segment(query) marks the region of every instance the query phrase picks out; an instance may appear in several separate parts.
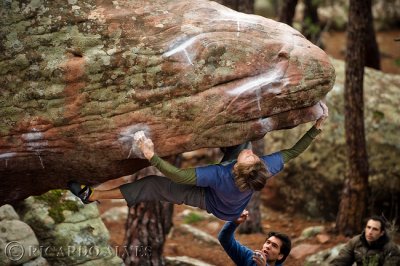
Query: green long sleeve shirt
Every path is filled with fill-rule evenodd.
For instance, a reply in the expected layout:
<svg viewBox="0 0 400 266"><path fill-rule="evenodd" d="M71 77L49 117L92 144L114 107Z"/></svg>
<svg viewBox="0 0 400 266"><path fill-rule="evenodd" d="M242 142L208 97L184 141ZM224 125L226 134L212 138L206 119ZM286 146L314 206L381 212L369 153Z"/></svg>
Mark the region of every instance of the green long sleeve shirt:
<svg viewBox="0 0 400 266"><path fill-rule="evenodd" d="M196 185L197 177L195 168L180 169L165 161L155 154L151 159L150 163L163 173L166 177L170 178L173 182L181 184L185 184ZM313 140L321 131L314 126L303 135L303 136L292 148L288 149L281 150L281 155L284 163L286 163L292 159L296 158L299 155L310 145Z"/></svg>
<svg viewBox="0 0 400 266"><path fill-rule="evenodd" d="M297 142L293 147L289 149L281 150L282 158L283 158L283 162L286 163L292 159L296 158L299 155L308 148L308 147L311 143L321 131L322 130L318 129L314 126L313 126L303 135L301 139L297 141Z"/></svg>
<svg viewBox="0 0 400 266"><path fill-rule="evenodd" d="M151 157L150 163L154 166L167 177L173 181L174 182L180 184L187 184L196 185L196 180L197 180L195 168L180 169L171 164L166 161L165 161L155 154L152 158Z"/></svg>

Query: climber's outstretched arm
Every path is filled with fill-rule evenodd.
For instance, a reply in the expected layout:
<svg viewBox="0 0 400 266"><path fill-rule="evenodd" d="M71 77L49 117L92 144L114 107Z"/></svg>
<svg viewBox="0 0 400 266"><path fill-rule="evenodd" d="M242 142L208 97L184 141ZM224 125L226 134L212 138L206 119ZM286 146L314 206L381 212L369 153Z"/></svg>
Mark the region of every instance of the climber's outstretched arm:
<svg viewBox="0 0 400 266"><path fill-rule="evenodd" d="M155 154L154 149L154 145L151 139L147 138L144 134L136 140L135 139L136 144L142 152L146 159L148 159L152 165L156 167L159 170L167 177L176 183L196 185L197 178L195 168L181 169L176 167L169 163L165 161Z"/></svg>
<svg viewBox="0 0 400 266"><path fill-rule="evenodd" d="M283 160L284 162L285 163L295 158L301 154L304 150L306 150L311 143L315 138L322 130L322 126L324 122L328 116L328 108L324 103L320 102L320 104L323 110L323 114L318 119L310 130L303 135L303 136L292 148L283 150L281 151Z"/></svg>

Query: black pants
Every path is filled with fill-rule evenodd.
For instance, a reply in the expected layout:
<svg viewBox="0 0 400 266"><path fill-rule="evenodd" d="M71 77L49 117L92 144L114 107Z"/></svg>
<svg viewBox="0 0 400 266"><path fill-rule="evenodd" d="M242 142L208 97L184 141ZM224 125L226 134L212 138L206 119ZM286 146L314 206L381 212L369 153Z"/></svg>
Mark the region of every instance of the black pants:
<svg viewBox="0 0 400 266"><path fill-rule="evenodd" d="M204 188L193 185L178 184L163 176L150 175L130 183L120 186L120 190L125 199L130 207L136 203L148 201L164 201L176 204L184 204L206 210L205 201L205 195Z"/></svg>

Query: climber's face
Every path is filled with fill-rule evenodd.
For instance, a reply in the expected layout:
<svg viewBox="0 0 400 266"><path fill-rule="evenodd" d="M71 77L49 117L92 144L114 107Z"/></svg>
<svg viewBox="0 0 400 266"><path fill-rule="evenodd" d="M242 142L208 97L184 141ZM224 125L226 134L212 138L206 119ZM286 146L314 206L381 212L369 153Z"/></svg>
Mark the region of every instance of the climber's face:
<svg viewBox="0 0 400 266"><path fill-rule="evenodd" d="M239 154L237 160L237 162L241 164L252 165L260 161L260 158L256 155L255 155L251 149L243 149Z"/></svg>

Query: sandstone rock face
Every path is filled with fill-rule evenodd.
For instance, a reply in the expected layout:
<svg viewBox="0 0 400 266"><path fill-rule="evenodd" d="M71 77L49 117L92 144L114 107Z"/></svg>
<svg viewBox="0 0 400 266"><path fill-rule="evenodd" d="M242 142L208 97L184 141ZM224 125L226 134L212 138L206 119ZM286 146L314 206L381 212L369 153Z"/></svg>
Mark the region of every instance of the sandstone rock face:
<svg viewBox="0 0 400 266"><path fill-rule="evenodd" d="M47 266L49 265L45 259L41 256L40 252L36 252L39 250L39 243L32 228L26 223L22 222L12 206L7 204L0 207L0 263L5 266L12 265L40 265Z"/></svg>
<svg viewBox="0 0 400 266"><path fill-rule="evenodd" d="M164 156L205 147L228 146L260 138L268 132L317 119L322 114L318 101L328 93L334 82L334 69L325 53L305 39L299 32L288 26L259 16L241 14L213 2L192 0L118 1L39 1L20 2L16 1L2 1L0 11L0 158L0 174L2 179L0 203L16 200L54 188L63 188L68 180L75 178L92 184L129 174L147 165L131 142L133 133L142 129L154 141L157 153Z"/></svg>
<svg viewBox="0 0 400 266"><path fill-rule="evenodd" d="M33 228L39 240L41 254L52 265L70 265L74 264L85 265L110 265L118 266L123 265L122 260L115 254L116 250L115 247L110 247L108 243L109 239L109 234L107 229L101 219L96 204L83 205L79 200L68 191L58 190L52 190L38 197L29 197L23 203L21 209L21 216L23 220Z"/></svg>
<svg viewBox="0 0 400 266"><path fill-rule="evenodd" d="M308 214L314 217L324 217L330 220L334 220L336 216L347 168L347 150L344 132L344 62L333 60L337 76L334 88L326 98L330 116L324 126L324 130L306 151L297 158L289 162L282 173L269 181L265 193L264 198L267 205ZM371 200L369 208L376 213L384 212L387 218L394 218L399 209L397 197L400 193L400 166L399 162L400 154L400 144L398 135L400 131L400 108L399 101L400 75L386 74L366 67L364 82L364 94L365 104L364 108L366 137L370 169ZM265 147L270 151L291 147L302 134L308 129L309 125L303 125L294 129L268 134L265 139Z"/></svg>

